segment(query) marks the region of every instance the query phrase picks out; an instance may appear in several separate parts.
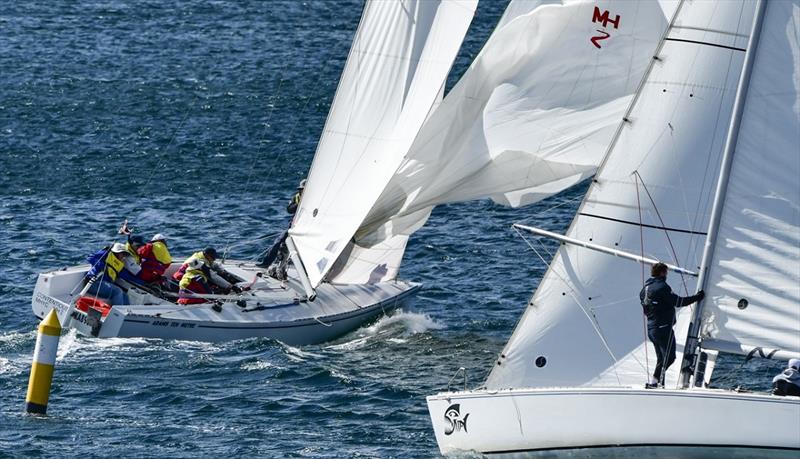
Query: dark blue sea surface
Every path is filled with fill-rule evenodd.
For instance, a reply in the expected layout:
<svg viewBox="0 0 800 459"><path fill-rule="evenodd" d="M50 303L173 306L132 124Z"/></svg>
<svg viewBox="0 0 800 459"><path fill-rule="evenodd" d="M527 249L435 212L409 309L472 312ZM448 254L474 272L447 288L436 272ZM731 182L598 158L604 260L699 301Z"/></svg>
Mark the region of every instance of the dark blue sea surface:
<svg viewBox="0 0 800 459"><path fill-rule="evenodd" d="M83 262L86 255L113 240L124 218L143 234L165 233L177 259L207 244L230 248L232 258L253 259L285 224L285 204L310 163L362 10L360 1L49 1L2 2L0 9L0 456L177 457L436 457L438 453L424 397L444 389L457 368L466 367L471 385L481 383L511 332L546 266L509 227L513 222L526 221L557 231L565 230L585 189L585 184L532 207L514 210L483 201L438 207L425 227L412 237L400 277L425 283L414 308L396 313L332 343L295 349L263 338L215 344L138 339L91 339L70 334L62 336L48 417L24 416L24 400L37 322L29 309L37 273ZM506 1L483 1L450 78L450 88L476 54L503 12ZM780 364L728 359L719 364L720 383L764 390Z"/></svg>

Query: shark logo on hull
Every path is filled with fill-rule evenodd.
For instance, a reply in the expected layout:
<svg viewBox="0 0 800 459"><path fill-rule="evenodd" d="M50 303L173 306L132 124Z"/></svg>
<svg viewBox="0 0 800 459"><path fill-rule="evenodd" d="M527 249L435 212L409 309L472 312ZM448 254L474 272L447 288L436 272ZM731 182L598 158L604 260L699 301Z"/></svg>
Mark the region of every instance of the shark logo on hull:
<svg viewBox="0 0 800 459"><path fill-rule="evenodd" d="M469 417L469 413L465 414L462 419L460 412L460 404L454 404L445 409L444 418L447 423L447 427L445 429L445 435L450 435L454 432L463 430L467 434L467 418Z"/></svg>

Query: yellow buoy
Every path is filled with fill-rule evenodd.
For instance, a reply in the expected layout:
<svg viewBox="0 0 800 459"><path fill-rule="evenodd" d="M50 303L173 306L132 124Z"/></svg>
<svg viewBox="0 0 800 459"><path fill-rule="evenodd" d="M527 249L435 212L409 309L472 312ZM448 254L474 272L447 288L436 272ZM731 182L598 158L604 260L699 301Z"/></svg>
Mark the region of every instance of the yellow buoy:
<svg viewBox="0 0 800 459"><path fill-rule="evenodd" d="M62 328L54 308L47 315L39 325L26 399L26 412L34 414L45 414L47 408L57 352L58 344Z"/></svg>

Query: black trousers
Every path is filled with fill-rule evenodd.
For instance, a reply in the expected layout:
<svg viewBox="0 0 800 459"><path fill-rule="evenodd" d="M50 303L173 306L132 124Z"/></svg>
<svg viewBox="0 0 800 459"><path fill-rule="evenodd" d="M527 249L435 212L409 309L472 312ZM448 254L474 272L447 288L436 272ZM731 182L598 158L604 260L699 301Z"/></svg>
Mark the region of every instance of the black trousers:
<svg viewBox="0 0 800 459"><path fill-rule="evenodd" d="M655 347L657 359L657 363L653 375L656 380L663 385L663 378L669 366L675 361L676 357L675 337L671 325L655 326L648 325L648 337Z"/></svg>
<svg viewBox="0 0 800 459"><path fill-rule="evenodd" d="M783 380L779 380L773 383L773 395L786 396L788 395L793 396L800 396L800 387L787 381Z"/></svg>

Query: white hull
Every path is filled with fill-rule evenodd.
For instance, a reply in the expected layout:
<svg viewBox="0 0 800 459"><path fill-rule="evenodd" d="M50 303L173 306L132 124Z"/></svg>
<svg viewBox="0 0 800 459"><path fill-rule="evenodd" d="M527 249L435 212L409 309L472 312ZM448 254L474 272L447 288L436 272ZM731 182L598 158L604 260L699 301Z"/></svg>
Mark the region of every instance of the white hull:
<svg viewBox="0 0 800 459"><path fill-rule="evenodd" d="M213 303L182 305L170 302L136 289L130 289L128 293L134 305L115 305L99 329L93 334L85 313L74 311L70 326L87 335L92 334L101 337L137 337L205 341L220 341L259 337L272 338L291 345L305 345L328 341L351 331L383 314L408 304L421 285L400 281L385 282L367 285L336 285L324 283L318 287L315 302L305 301L302 287L290 271L290 278L284 287L251 263L229 261L224 266L229 272L243 279L242 285L249 283L257 273L263 273L248 292L220 299L222 310L218 312L212 309ZM71 299L70 294L81 281L88 266L80 266L40 274L32 301L32 310L39 319L52 309L56 309L63 324Z"/></svg>
<svg viewBox="0 0 800 459"><path fill-rule="evenodd" d="M617 388L573 388L569 389L539 389L443 393L428 397L428 406L440 451L444 454L470 450L493 456L508 457L531 457L539 455L554 455L558 452L600 457L643 454L664 457L708 457L718 454L722 457L798 457L800 453L800 398L704 389L680 390Z"/></svg>

